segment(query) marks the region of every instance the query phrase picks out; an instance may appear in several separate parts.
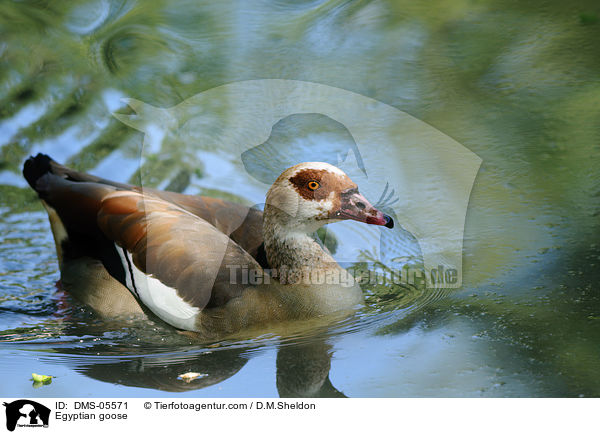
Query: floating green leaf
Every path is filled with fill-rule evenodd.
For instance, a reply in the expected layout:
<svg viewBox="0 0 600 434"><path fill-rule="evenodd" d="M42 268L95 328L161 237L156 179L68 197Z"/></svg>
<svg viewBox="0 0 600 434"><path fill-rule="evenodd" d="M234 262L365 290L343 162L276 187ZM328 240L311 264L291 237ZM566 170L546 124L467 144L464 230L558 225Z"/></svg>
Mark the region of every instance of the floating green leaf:
<svg viewBox="0 0 600 434"><path fill-rule="evenodd" d="M32 373L32 378L34 383L33 387L39 387L42 385L46 385L51 383L53 376L47 375L43 375L35 373Z"/></svg>

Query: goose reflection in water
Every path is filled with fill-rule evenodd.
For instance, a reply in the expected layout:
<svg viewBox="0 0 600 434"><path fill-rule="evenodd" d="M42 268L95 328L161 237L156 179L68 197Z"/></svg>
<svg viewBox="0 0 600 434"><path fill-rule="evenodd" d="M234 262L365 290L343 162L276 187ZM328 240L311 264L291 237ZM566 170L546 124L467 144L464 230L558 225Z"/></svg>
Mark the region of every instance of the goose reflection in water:
<svg viewBox="0 0 600 434"><path fill-rule="evenodd" d="M73 369L89 377L100 381L124 386L151 389L170 392L186 392L214 386L236 375L257 352L246 348L222 348L178 351L166 354L159 353L132 355L131 348L124 347L117 352L123 352L122 356L88 357L91 351L97 353L101 346L95 346L91 349L72 348L66 351L60 347L62 353L69 352L67 363L74 365ZM288 397L306 398L311 397L346 397L331 382L329 378L332 354L332 345L324 338L313 338L311 342L283 343L277 348L276 371L276 383L279 396L283 398ZM181 379L181 374L192 372L201 374L198 378L188 381ZM99 352L103 354L111 351L115 354L115 347ZM273 378L263 378L264 383L272 383Z"/></svg>

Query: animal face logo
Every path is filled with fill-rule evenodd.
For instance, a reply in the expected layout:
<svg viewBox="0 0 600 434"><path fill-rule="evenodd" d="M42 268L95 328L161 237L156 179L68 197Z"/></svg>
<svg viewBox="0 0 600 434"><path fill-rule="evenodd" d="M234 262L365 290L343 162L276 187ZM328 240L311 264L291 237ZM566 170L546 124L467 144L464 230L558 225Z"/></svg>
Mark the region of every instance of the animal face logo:
<svg viewBox="0 0 600 434"><path fill-rule="evenodd" d="M141 162L152 156L166 158L176 149L184 148L191 161L200 153L217 149L231 155L239 155L250 178L264 184L264 192L282 169L300 162L276 158L276 151L266 145L274 125L287 117L300 114L321 114L344 126L352 138L353 144L337 152L333 161L322 160L338 166L358 184L363 194L381 207L399 224L390 232L375 232L373 237L380 239L376 254L383 263L403 255L389 237L400 237L403 230L416 238L428 287L457 288L462 285L463 232L470 193L481 162L479 157L454 140L427 124L394 107L356 93L329 86L301 81L272 79L236 82L205 91L167 109L157 108L133 99L125 100L137 114L114 114L125 124L145 132ZM266 170L259 155L271 155L275 163Z"/></svg>
<svg viewBox="0 0 600 434"><path fill-rule="evenodd" d="M51 410L43 405L33 401L24 399L2 404L6 407L6 426L9 431L14 431L17 426L42 426L47 427L49 423L49 418Z"/></svg>

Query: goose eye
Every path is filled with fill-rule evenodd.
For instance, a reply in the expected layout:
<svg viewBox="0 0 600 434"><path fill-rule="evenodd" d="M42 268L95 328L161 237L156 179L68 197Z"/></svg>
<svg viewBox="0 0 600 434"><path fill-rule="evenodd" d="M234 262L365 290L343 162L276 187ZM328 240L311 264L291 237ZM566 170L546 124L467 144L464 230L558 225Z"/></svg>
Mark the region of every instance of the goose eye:
<svg viewBox="0 0 600 434"><path fill-rule="evenodd" d="M320 183L316 181L312 180L314 181L309 181L308 184L307 183L309 189L315 191L313 190L317 190L320 186Z"/></svg>

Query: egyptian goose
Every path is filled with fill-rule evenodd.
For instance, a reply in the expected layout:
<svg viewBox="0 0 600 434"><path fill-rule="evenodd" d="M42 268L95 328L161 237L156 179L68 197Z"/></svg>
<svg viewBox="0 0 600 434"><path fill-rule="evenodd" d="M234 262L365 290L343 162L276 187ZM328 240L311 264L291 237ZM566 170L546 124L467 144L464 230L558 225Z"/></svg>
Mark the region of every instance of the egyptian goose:
<svg viewBox="0 0 600 434"><path fill-rule="evenodd" d="M64 167L45 155L39 154L25 161L23 172L28 183L36 191L48 213L57 251L63 287L100 314L112 316L151 313L176 328L196 332L206 338L218 338L250 326L271 322L307 318L351 309L362 302L362 292L352 278L315 239L314 232L324 224L348 219L393 228L393 220L372 206L359 192L357 187L345 173L336 167L322 162L301 163L286 170L279 176L267 193L264 213L252 208L216 199L148 189L109 181Z"/></svg>

